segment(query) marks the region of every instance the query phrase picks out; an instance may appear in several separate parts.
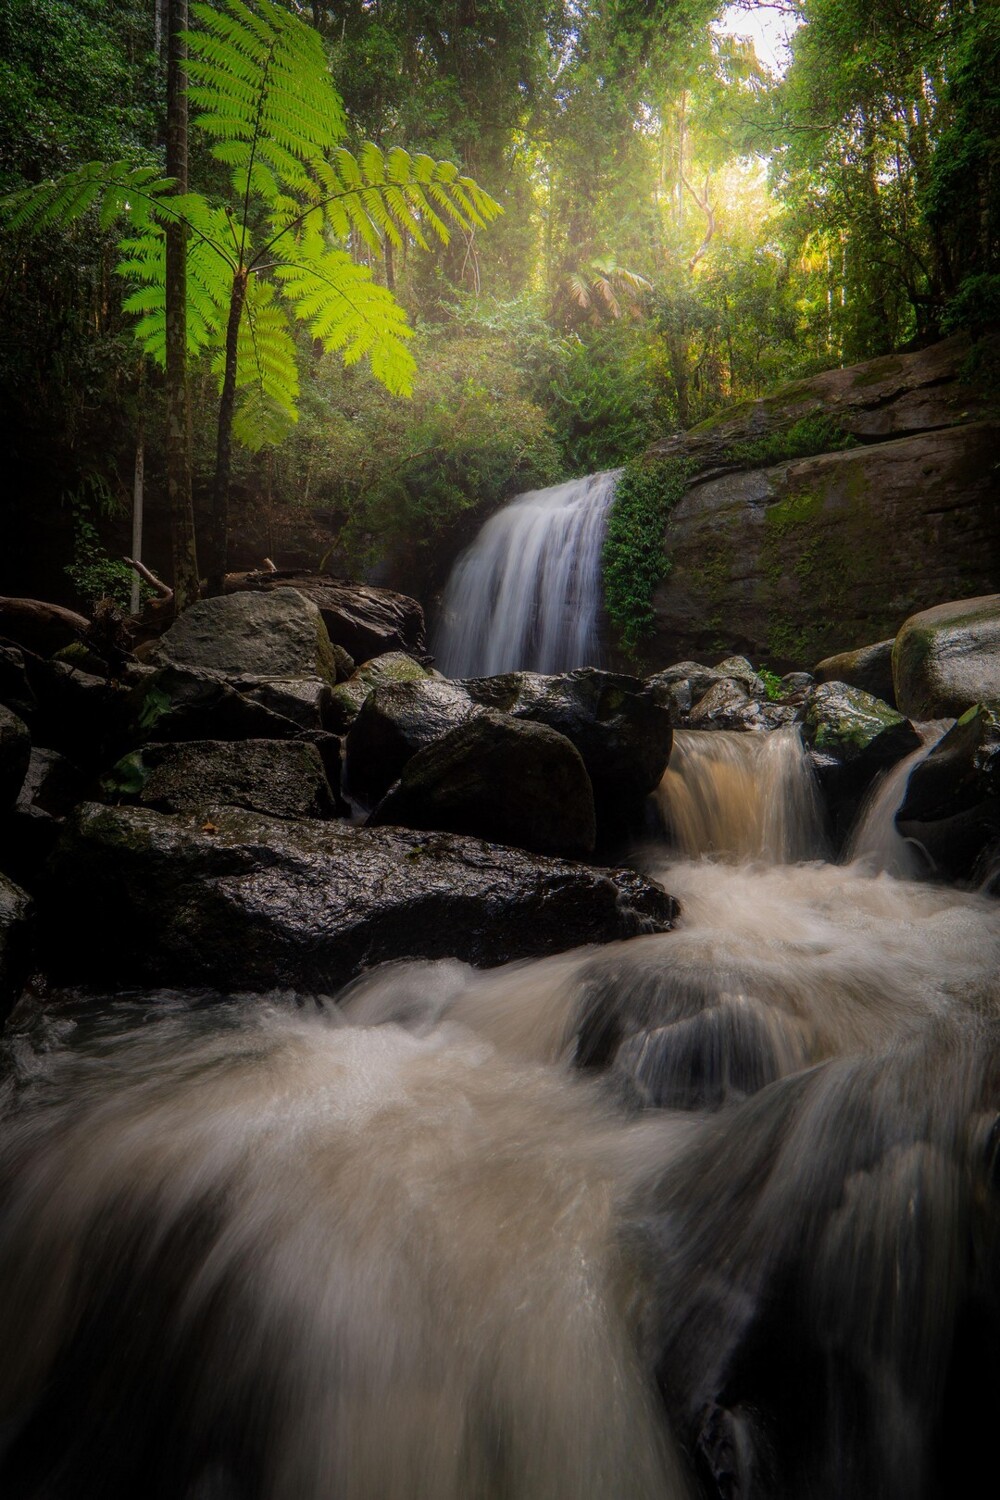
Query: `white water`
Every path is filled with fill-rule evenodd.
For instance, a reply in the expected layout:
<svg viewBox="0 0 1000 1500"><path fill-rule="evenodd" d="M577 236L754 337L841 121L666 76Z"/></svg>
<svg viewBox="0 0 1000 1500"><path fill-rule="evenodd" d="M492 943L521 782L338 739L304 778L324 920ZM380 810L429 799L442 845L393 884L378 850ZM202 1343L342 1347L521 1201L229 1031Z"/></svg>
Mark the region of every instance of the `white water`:
<svg viewBox="0 0 1000 1500"><path fill-rule="evenodd" d="M335 1003L251 998L204 1005L182 996L26 1007L8 1039L12 1081L0 1125L0 1490L20 1500L472 1500L678 1500L698 1494L766 1500L940 1500L974 1491L963 1456L995 1404L995 1275L1000 1239L994 1160L1000 1095L1000 921L994 900L824 860L816 810L795 734L729 736L685 733L660 797L681 849L653 845L644 862L682 902L677 931L480 973L454 961L392 964L359 979Z"/></svg>
<svg viewBox="0 0 1000 1500"><path fill-rule="evenodd" d="M521 495L485 524L469 549L456 562L446 588L433 647L440 669L450 677L488 676L519 669L552 674L599 662L600 558L606 520L619 471L611 471Z"/></svg>

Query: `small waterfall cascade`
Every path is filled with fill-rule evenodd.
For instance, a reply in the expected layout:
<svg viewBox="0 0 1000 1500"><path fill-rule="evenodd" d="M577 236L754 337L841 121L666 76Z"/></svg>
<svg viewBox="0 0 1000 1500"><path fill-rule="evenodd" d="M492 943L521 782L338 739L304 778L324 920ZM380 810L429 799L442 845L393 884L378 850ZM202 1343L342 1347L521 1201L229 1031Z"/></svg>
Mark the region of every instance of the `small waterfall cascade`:
<svg viewBox="0 0 1000 1500"><path fill-rule="evenodd" d="M599 663L600 558L606 520L620 470L597 474L519 496L484 525L470 548L457 560L446 587L433 648L440 669L450 677L488 676L514 670L556 673Z"/></svg>
<svg viewBox="0 0 1000 1500"><path fill-rule="evenodd" d="M686 855L784 864L819 856L823 850L822 816L817 794L797 730L790 726L765 734L724 731L676 731L669 765L656 794L672 845Z"/></svg>
<svg viewBox="0 0 1000 1500"><path fill-rule="evenodd" d="M912 841L903 838L895 825L895 815L902 802L911 773L952 725L954 720L916 722L914 726L921 737L922 745L879 778L866 799L859 813L845 852L846 862L859 862L876 872L885 872L904 879L917 878L926 871L927 861Z"/></svg>

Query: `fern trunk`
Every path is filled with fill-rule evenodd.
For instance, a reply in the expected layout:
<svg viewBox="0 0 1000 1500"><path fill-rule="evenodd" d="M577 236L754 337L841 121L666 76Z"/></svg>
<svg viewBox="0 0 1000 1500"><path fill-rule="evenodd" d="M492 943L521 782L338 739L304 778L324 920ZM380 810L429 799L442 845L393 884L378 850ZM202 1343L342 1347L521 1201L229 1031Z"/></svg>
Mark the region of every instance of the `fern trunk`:
<svg viewBox="0 0 1000 1500"><path fill-rule="evenodd" d="M210 594L218 594L223 591L228 562L229 506L232 451L232 437L237 385L239 329L246 300L248 273L242 266L234 275L226 334L224 379L220 398L217 435L216 464L213 494L212 529L213 533L212 562L208 583Z"/></svg>
<svg viewBox="0 0 1000 1500"><path fill-rule="evenodd" d="M167 497L171 531L175 607L179 612L197 599L200 592L192 498L188 435L186 370L187 354L186 304L187 295L185 226L171 221L165 230L166 438ZM183 36L188 24L188 0L169 0L167 15L168 26L166 167L168 174L176 179L176 192L187 191L188 121L185 68L187 49Z"/></svg>

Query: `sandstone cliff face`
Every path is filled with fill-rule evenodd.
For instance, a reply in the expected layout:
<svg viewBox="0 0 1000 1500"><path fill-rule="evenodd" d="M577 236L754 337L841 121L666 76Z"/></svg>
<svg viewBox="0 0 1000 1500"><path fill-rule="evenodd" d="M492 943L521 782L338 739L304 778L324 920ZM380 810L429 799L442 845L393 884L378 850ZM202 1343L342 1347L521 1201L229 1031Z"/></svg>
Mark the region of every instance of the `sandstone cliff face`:
<svg viewBox="0 0 1000 1500"><path fill-rule="evenodd" d="M824 656L892 636L907 616L944 600L992 592L1000 572L1000 411L958 378L967 343L957 337L917 353L888 357L791 384L771 397L740 405L685 435L665 439L650 451L654 457L683 457L694 465L693 484L675 509L664 542L673 567L655 597L656 633L644 652L650 664L740 650L780 667L813 663ZM739 447L783 431L811 414L822 414L859 446L757 468L740 467Z"/></svg>

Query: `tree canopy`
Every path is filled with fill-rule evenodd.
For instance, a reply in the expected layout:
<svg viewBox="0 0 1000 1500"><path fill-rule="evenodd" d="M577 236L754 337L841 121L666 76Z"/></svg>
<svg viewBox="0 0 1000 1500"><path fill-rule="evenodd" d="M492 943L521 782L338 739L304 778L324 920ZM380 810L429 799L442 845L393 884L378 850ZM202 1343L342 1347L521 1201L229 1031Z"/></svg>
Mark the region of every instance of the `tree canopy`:
<svg viewBox="0 0 1000 1500"><path fill-rule="evenodd" d="M204 396L224 372L224 325L235 272L249 272L237 365L236 433L247 441L232 460L240 556L252 557L278 524L328 541L316 550L346 567L381 566L428 581L469 521L525 486L623 462L656 437L795 374L870 357L964 326L976 334L997 319L1000 296L1000 7L974 0L789 0L780 7L790 39L784 71L772 72L740 35L740 8L696 0L452 0L352 0L310 6L298 26L343 103L323 113L322 173L269 120L250 166L246 139L204 94L223 85L209 50L195 57L191 108L201 121L192 145L191 331L196 502L208 504L215 447ZM153 355L162 331L156 213L123 248L96 195L92 211L36 242L8 232L1 247L6 338L0 353L0 388L19 481L70 534L73 505L112 510L126 493L140 369L127 341L133 317ZM0 58L5 86L0 188L13 192L100 159L121 163L123 192L148 170L147 188L163 179L163 63L154 5L138 1L0 0ZM433 226L433 198L471 176L505 211L484 236L484 199L457 220L448 246L431 258L414 253ZM385 321L356 321L357 303L333 316L314 260L321 253ZM224 48L229 4L202 5L195 29ZM228 109L247 104L251 75L234 73ZM288 98L307 110L308 98L289 63ZM295 242L295 256L270 254L278 230ZM154 378L140 399L152 411L161 395ZM337 352L375 361L345 369ZM97 517L110 542L117 522Z"/></svg>

